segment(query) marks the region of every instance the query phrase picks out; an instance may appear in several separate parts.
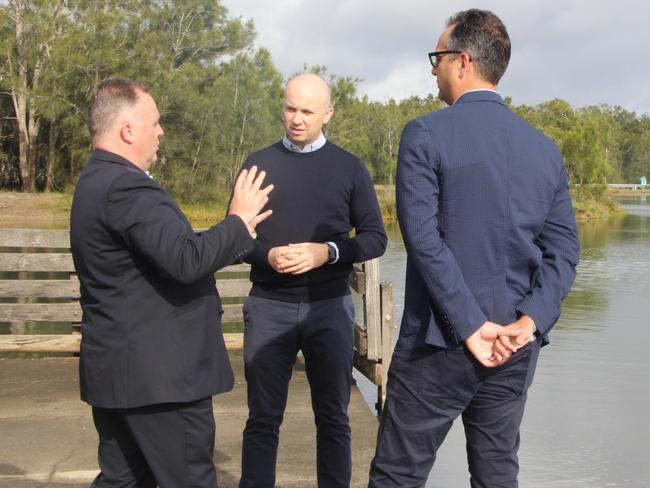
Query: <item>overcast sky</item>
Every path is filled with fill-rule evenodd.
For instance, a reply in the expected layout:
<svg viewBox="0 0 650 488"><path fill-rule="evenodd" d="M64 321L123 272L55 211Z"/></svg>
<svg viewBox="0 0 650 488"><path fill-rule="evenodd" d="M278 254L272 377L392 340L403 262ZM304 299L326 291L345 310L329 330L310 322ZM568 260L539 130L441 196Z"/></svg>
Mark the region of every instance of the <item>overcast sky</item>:
<svg viewBox="0 0 650 488"><path fill-rule="evenodd" d="M501 95L512 97L515 104L535 104L555 98L564 99L576 107L604 103L621 106L638 114L650 114L650 0L524 0L460 1L444 2L427 0L221 0L232 16L254 20L257 35L256 46L269 48L275 65L285 77L300 71L304 65L326 65L330 74L362 78L358 93L374 100L401 99L413 95L425 96L438 91L425 53L433 50L447 18L456 11L474 7L493 10L503 20L509 31L513 47L510 65L499 86Z"/></svg>

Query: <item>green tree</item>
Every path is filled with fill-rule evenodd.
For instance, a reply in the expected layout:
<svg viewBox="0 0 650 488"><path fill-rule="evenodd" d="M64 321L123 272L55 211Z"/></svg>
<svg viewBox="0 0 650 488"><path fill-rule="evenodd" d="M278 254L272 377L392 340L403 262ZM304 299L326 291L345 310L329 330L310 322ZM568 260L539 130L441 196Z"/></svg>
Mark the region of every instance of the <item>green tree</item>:
<svg viewBox="0 0 650 488"><path fill-rule="evenodd" d="M4 95L10 96L17 127L18 146L18 163L22 189L27 192L36 190L38 147L39 135L43 121L40 109L43 105L43 93L49 88L41 83L51 64L52 51L56 50L59 42L67 33L70 26L70 17L65 0L9 0L0 10L0 48L2 64L0 83Z"/></svg>
<svg viewBox="0 0 650 488"><path fill-rule="evenodd" d="M203 69L201 77L197 77L198 87L177 96L170 105L174 110L174 126L183 127L182 131L168 129L164 141L164 157L159 169L166 186L176 194L195 200L222 198L227 195L241 164L250 153L279 139L282 135L281 110L282 77L273 66L268 50L262 49L253 55L239 54L226 63Z"/></svg>

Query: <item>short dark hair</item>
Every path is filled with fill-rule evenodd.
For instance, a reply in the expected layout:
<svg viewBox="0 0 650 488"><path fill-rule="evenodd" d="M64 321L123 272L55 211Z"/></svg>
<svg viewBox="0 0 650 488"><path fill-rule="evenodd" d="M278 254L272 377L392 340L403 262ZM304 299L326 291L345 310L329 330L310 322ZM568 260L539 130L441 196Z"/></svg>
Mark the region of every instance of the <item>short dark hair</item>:
<svg viewBox="0 0 650 488"><path fill-rule="evenodd" d="M133 106L137 101L140 92L149 93L149 88L145 85L141 83L127 78L114 77L103 80L99 83L95 89L91 98L88 110L88 122L91 138L94 139L98 136L102 135L114 122L116 117L124 107Z"/></svg>
<svg viewBox="0 0 650 488"><path fill-rule="evenodd" d="M458 13L448 19L447 26L454 26L451 31L445 47L449 50L456 50L468 53L475 64L478 74L484 79L496 85L503 75L509 63L511 52L511 45L509 36L506 28L502 21L493 13L489 11L476 9L469 9Z"/></svg>

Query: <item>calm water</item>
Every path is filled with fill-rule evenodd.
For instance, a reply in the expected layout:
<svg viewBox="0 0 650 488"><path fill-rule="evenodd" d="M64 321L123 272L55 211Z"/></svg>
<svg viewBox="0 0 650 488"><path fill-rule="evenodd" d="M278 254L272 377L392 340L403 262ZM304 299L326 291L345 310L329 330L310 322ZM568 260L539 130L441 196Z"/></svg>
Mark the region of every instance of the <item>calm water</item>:
<svg viewBox="0 0 650 488"><path fill-rule="evenodd" d="M563 314L551 334L551 344L542 349L534 383L530 390L522 430L520 487L525 488L553 488L650 487L650 279L650 199L638 198L620 200L629 215L617 221L584 224L580 226L582 256L575 283L563 306ZM427 486L431 488L469 487L462 424L459 419L455 424L441 449ZM405 253L398 229L390 229L391 242L381 265L382 278L394 281L398 317L403 301ZM360 384L365 394L375 395L369 385Z"/></svg>

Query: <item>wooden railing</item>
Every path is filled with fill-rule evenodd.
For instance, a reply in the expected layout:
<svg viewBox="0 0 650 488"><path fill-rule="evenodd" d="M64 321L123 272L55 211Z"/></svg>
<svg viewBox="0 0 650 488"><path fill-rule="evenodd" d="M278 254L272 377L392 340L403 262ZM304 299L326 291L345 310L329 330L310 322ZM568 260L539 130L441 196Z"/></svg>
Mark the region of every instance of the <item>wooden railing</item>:
<svg viewBox="0 0 650 488"><path fill-rule="evenodd" d="M0 322L14 324L37 323L62 323L71 325L70 334L0 334L0 352L49 353L79 353L81 315L79 282L76 276L69 248L69 235L67 230L40 230L0 229ZM350 279L350 287L361 295L363 304L363 324L355 325L355 367L378 386L377 410L381 412L386 390L386 374L392 353L395 332L392 282L379 282L379 260L372 260L355 267ZM248 279L249 265L239 264L224 268L215 274L219 292L224 302L222 324L225 330L230 330L242 322L241 304L252 286ZM243 334L239 332L225 332L224 336L227 348L231 349L243 349Z"/></svg>

